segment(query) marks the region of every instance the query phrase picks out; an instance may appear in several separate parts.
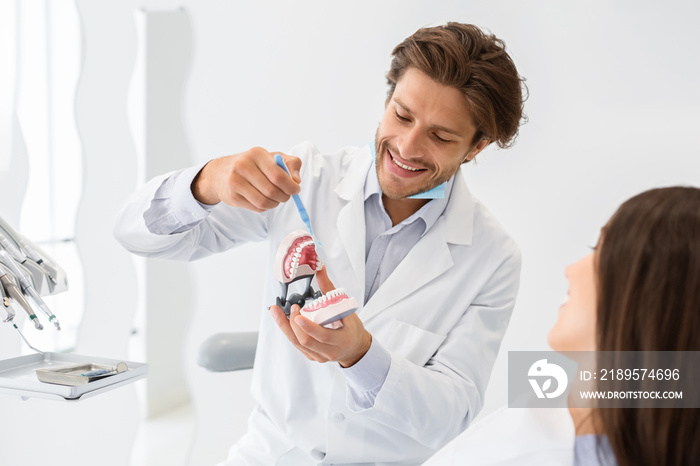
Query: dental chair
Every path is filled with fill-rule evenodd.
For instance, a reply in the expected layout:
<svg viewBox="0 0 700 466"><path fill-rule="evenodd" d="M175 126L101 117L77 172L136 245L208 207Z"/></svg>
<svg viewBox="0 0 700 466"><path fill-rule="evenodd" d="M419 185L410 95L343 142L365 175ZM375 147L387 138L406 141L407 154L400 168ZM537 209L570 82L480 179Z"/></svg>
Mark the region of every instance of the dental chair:
<svg viewBox="0 0 700 466"><path fill-rule="evenodd" d="M254 361L258 338L258 332L229 332L215 334L205 340L199 347L197 362L199 366L212 372L221 372L238 371L253 368Z"/></svg>
<svg viewBox="0 0 700 466"><path fill-rule="evenodd" d="M242 437L247 431L247 419L257 404L251 392L252 372L258 337L258 331L249 332L230 332L213 334L204 340L195 351L197 365L204 369L195 369L190 378L195 427L191 443L188 464L216 464L226 457L234 439Z"/></svg>

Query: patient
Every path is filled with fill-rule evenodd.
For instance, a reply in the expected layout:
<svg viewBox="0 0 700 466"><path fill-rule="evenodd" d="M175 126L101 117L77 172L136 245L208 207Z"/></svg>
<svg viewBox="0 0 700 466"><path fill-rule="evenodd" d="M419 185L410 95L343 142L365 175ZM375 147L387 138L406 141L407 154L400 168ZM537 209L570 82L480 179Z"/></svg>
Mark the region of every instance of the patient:
<svg viewBox="0 0 700 466"><path fill-rule="evenodd" d="M566 268L566 276L569 282L569 298L559 311L558 320L547 337L550 345L555 351L700 351L700 188L672 187L647 191L626 201L603 228L596 251ZM573 408L568 409L573 429L551 410L534 409L526 416L521 409L503 409L475 424L426 463L432 465L463 464L516 464L633 465L695 465L700 457L700 417L696 408ZM540 452L536 451L538 442L490 443L489 439L504 438L504 429L518 430L524 436L531 435L530 427L538 431ZM512 448L526 451L502 454ZM575 442L566 439L574 430ZM491 449L490 454L483 454L483 449Z"/></svg>

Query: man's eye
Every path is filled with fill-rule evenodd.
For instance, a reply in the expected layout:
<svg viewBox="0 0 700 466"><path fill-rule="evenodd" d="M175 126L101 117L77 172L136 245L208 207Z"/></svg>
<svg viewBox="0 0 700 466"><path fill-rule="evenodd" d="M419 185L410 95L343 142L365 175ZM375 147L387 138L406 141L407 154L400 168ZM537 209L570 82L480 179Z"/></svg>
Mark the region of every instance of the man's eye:
<svg viewBox="0 0 700 466"><path fill-rule="evenodd" d="M409 118L402 116L397 112L395 112L395 117L401 121L407 122L410 121Z"/></svg>
<svg viewBox="0 0 700 466"><path fill-rule="evenodd" d="M440 135L434 134L435 139L439 142L442 143L448 143L452 141L445 139L444 139L439 136Z"/></svg>

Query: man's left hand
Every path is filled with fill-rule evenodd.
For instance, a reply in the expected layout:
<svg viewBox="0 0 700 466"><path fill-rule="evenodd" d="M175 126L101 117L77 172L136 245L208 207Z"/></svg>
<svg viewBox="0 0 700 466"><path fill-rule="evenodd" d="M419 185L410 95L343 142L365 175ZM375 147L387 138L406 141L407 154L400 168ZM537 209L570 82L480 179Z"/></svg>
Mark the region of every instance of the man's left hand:
<svg viewBox="0 0 700 466"><path fill-rule="evenodd" d="M289 340L307 359L319 362L337 361L342 367L350 367L359 361L370 348L372 336L364 327L358 316L354 313L342 319L343 327L335 329L329 329L315 323L301 314L299 306L293 304L289 320L281 308L275 305L270 308L273 318L282 331ZM328 277L325 267L316 273L317 281L321 290L324 294L335 288Z"/></svg>

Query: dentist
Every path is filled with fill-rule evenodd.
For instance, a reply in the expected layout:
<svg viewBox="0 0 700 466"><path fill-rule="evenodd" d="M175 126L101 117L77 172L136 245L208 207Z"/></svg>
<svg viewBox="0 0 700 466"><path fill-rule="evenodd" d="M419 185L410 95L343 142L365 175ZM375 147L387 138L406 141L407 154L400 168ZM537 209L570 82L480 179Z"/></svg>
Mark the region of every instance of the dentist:
<svg viewBox="0 0 700 466"><path fill-rule="evenodd" d="M419 30L394 49L385 112L372 145L324 153L306 142L282 155L293 176L287 175L273 160L274 153L258 147L151 180L128 201L116 222L115 235L128 250L148 257L193 260L251 241L269 240L271 261L281 240L292 230L305 228L289 196L299 194L307 208L316 234L323 244L324 260L332 279L360 303L359 311L343 319L342 329L325 329L302 316L295 305L289 320L276 305L262 316L252 391L259 404L250 417L248 433L231 448L226 465L386 464L399 465L419 464L465 429L482 407L485 389L517 295L521 257L515 243L482 204L469 194L461 168L491 143L507 148L516 136L523 114L523 84L502 41L472 25L451 23ZM278 287L269 267L264 303L274 303ZM317 274L318 284L324 291L334 288L324 270Z"/></svg>

